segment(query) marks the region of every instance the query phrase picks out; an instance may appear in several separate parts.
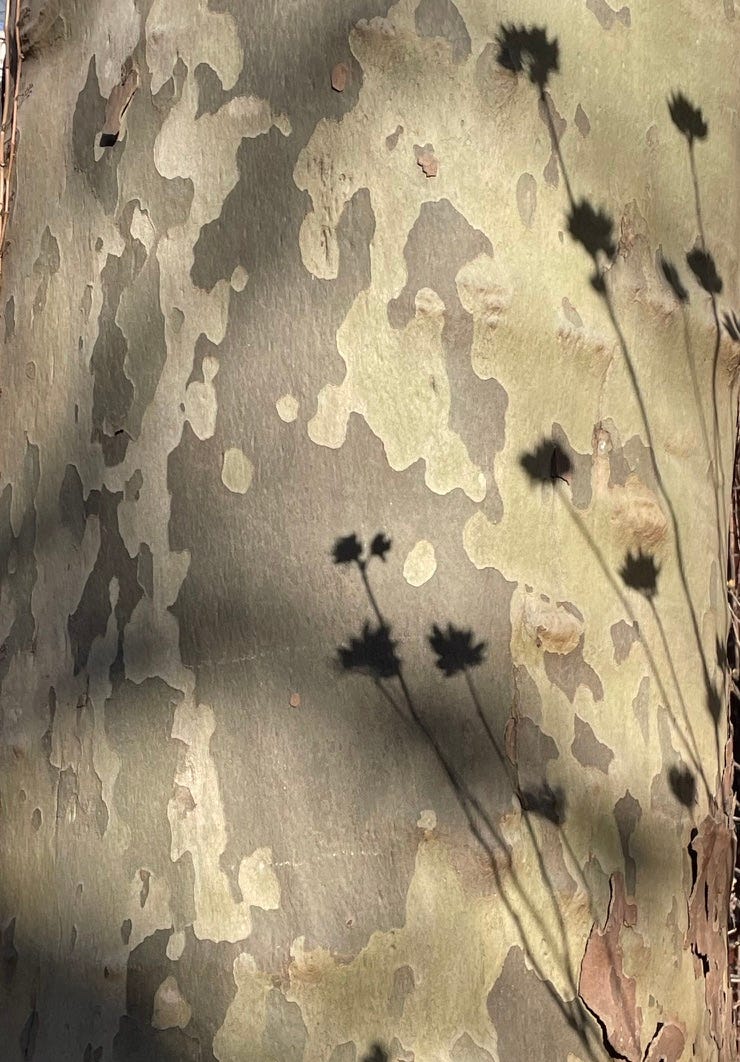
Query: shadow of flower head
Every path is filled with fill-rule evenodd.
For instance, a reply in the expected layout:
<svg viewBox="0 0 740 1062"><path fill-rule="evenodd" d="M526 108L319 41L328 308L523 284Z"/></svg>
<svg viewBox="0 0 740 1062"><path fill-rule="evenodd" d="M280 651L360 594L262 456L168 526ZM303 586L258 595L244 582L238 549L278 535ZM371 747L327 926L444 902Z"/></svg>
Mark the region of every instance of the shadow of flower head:
<svg viewBox="0 0 740 1062"><path fill-rule="evenodd" d="M363 553L364 547L357 537L355 533L338 539L337 538L332 551L333 560L335 564L347 564L355 562L359 563Z"/></svg>
<svg viewBox="0 0 740 1062"><path fill-rule="evenodd" d="M374 537L371 543L370 552L372 556L376 556L380 559L385 562L385 555L391 550L391 540L382 532L378 532Z"/></svg>
<svg viewBox="0 0 740 1062"><path fill-rule="evenodd" d="M389 1062L389 1055L385 1048L380 1043L376 1043L371 1046L370 1052L362 1057L362 1062Z"/></svg>
<svg viewBox="0 0 740 1062"><path fill-rule="evenodd" d="M692 772L686 766L672 766L669 771L668 778L669 784L673 794L680 804L688 808L693 806L696 801L696 780Z"/></svg>
<svg viewBox="0 0 740 1062"><path fill-rule="evenodd" d="M485 658L486 644L482 642L475 644L472 630L464 630L456 627L452 624L448 624L446 633L435 624L428 640L433 652L437 655L436 665L447 677L451 677L460 672L480 665Z"/></svg>
<svg viewBox="0 0 740 1062"><path fill-rule="evenodd" d="M717 271L713 257L709 252L699 249L694 249L686 255L687 263L702 288L709 294L721 294L723 283Z"/></svg>
<svg viewBox="0 0 740 1062"><path fill-rule="evenodd" d="M360 638L351 637L348 646L340 646L338 650L338 661L344 671L354 671L376 679L391 678L399 673L400 660L395 651L397 643L392 641L390 628L384 625L372 627L370 623L365 622Z"/></svg>
<svg viewBox="0 0 740 1062"><path fill-rule="evenodd" d="M497 61L502 68L517 73L525 72L533 84L543 91L552 73L557 73L559 68L559 46L557 38L548 41L546 27L530 27L511 25L501 25L496 40L499 48Z"/></svg>
<svg viewBox="0 0 740 1062"><path fill-rule="evenodd" d="M723 700L719 692L714 683L708 683L706 702L709 713L715 725L718 723L723 709Z"/></svg>
<svg viewBox="0 0 740 1062"><path fill-rule="evenodd" d="M648 600L652 600L657 595L657 579L660 572L660 568L651 554L645 554L640 550L635 554L629 552L619 573L625 585L629 588L638 592Z"/></svg>
<svg viewBox="0 0 740 1062"><path fill-rule="evenodd" d="M735 342L740 342L740 316L733 312L728 312L723 315L723 320L726 331Z"/></svg>
<svg viewBox="0 0 740 1062"><path fill-rule="evenodd" d="M519 791L518 795L523 810L528 813L537 815L556 825L562 825L565 819L565 795L561 787L551 788L546 782L541 785L528 789Z"/></svg>
<svg viewBox="0 0 740 1062"><path fill-rule="evenodd" d="M661 256L660 261L660 265L663 276L679 302L684 303L689 302L689 296L687 291L681 281L676 267L668 260Z"/></svg>
<svg viewBox="0 0 740 1062"><path fill-rule="evenodd" d="M668 101L669 113L674 124L681 134L692 144L694 140L704 140L708 133L708 126L703 116L701 109L694 106L683 94L679 92L670 97Z"/></svg>
<svg viewBox="0 0 740 1062"><path fill-rule="evenodd" d="M613 231L613 222L611 218L606 212L595 208L587 199L583 199L578 203L574 204L568 216L568 230L573 239L580 243L593 260L596 261L600 252L604 254L608 259L612 259L616 252Z"/></svg>
<svg viewBox="0 0 740 1062"><path fill-rule="evenodd" d="M718 636L715 639L715 656L718 667L724 672L728 666L728 656L727 647Z"/></svg>
<svg viewBox="0 0 740 1062"><path fill-rule="evenodd" d="M557 442L552 439L545 438L540 441L534 451L522 453L518 463L532 482L546 483L556 479L561 479L569 484L572 471L572 464L568 455Z"/></svg>

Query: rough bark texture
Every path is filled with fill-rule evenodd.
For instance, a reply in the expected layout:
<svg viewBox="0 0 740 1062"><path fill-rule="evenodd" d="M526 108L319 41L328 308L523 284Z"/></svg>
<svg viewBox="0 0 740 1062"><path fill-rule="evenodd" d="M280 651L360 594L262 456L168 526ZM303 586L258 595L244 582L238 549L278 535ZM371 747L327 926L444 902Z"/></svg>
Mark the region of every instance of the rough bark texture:
<svg viewBox="0 0 740 1062"><path fill-rule="evenodd" d="M627 8L598 0L299 0L62 0L30 6L14 213L3 274L4 337L0 405L0 902L2 1059L237 1062L585 1062L731 1059L725 936L732 857L724 767L725 550L738 345L720 331L720 314L737 303L737 25L734 1L656 0ZM509 22L545 26L559 45L559 71L542 80L502 66L497 34ZM595 286L594 263L568 232L567 214L583 196L613 217L615 254ZM666 103L680 89L704 112L709 135L681 135Z"/></svg>

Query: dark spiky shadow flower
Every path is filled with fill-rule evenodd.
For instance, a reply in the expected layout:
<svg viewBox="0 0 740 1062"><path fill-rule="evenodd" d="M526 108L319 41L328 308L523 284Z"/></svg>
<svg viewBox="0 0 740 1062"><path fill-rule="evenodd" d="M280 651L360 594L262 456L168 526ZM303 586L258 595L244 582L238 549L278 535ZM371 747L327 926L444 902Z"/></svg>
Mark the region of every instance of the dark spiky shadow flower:
<svg viewBox="0 0 740 1062"><path fill-rule="evenodd" d="M721 294L723 283L717 271L713 257L709 252L699 249L694 249L686 255L687 263L702 288L709 294Z"/></svg>
<svg viewBox="0 0 740 1062"><path fill-rule="evenodd" d="M689 295L682 283L676 267L668 260L661 256L660 261L660 265L663 276L666 281L671 288L675 296L680 303L687 303L689 300Z"/></svg>
<svg viewBox="0 0 740 1062"><path fill-rule="evenodd" d="M629 552L619 573L625 585L629 588L638 592L648 600L652 600L657 595L657 580L660 568L651 554L645 554L640 550L635 554Z"/></svg>
<svg viewBox="0 0 740 1062"><path fill-rule="evenodd" d="M542 439L534 451L526 452L520 456L519 463L521 467L532 482L546 483L556 479L562 479L566 484L570 482L572 470L572 463L568 455L558 443L552 439Z"/></svg>
<svg viewBox="0 0 740 1062"><path fill-rule="evenodd" d="M696 779L692 772L685 766L672 766L669 771L668 779L671 790L676 799L684 806L688 808L693 806L696 801Z"/></svg>
<svg viewBox="0 0 740 1062"><path fill-rule="evenodd" d="M610 216L604 211L596 208L586 199L581 199L578 203L574 204L568 216L568 230L573 239L580 243L593 260L597 261L599 253L604 254L607 259L612 259L617 251L613 233L613 222Z"/></svg>
<svg viewBox="0 0 740 1062"><path fill-rule="evenodd" d="M735 342L740 342L740 316L733 312L728 312L723 315L723 320L726 331Z"/></svg>
<svg viewBox="0 0 740 1062"><path fill-rule="evenodd" d="M715 684L710 682L707 689L706 701L708 711L715 725L718 723L723 709L723 700L720 693Z"/></svg>
<svg viewBox="0 0 740 1062"><path fill-rule="evenodd" d="M708 133L708 127L700 108L694 106L681 92L673 94L668 101L669 113L674 124L680 133L686 138L691 146L695 140L702 140L706 138Z"/></svg>
<svg viewBox="0 0 740 1062"><path fill-rule="evenodd" d="M348 646L340 646L338 650L338 661L343 670L356 672L367 675L376 680L394 677L399 674L400 660L395 651L397 643L391 639L391 628L385 625L372 626L366 621L360 637L351 637Z"/></svg>
<svg viewBox="0 0 740 1062"><path fill-rule="evenodd" d="M385 562L385 555L391 550L391 540L382 532L378 532L374 537L371 543L370 550L371 555L377 557Z"/></svg>
<svg viewBox="0 0 740 1062"><path fill-rule="evenodd" d="M519 791L518 795L523 811L529 814L535 814L558 826L565 821L565 796L561 787L552 788L546 782L541 785Z"/></svg>
<svg viewBox="0 0 740 1062"><path fill-rule="evenodd" d="M559 45L556 37L549 41L545 27L528 27L511 24L501 26L496 41L498 48L497 61L502 68L517 73L525 72L530 80L542 92L547 84L551 74L559 72Z"/></svg>
<svg viewBox="0 0 740 1062"><path fill-rule="evenodd" d="M334 564L341 564L360 563L364 548L354 532L353 534L337 539L334 545L332 553Z"/></svg>
<svg viewBox="0 0 740 1062"><path fill-rule="evenodd" d="M429 637L429 644L437 657L436 665L448 678L460 672L479 666L485 658L486 646L484 642L475 643L472 630L457 628L450 622L445 633L435 624Z"/></svg>
<svg viewBox="0 0 740 1062"><path fill-rule="evenodd" d="M374 1043L371 1047L370 1051L367 1055L363 1056L362 1062L389 1062L389 1055L385 1048L380 1043Z"/></svg>

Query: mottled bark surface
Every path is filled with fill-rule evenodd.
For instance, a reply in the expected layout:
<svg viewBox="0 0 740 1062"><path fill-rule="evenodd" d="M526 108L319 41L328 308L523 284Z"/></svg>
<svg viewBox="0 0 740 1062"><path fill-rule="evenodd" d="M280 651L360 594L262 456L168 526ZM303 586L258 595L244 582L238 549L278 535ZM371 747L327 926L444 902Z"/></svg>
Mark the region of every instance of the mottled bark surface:
<svg viewBox="0 0 740 1062"><path fill-rule="evenodd" d="M59 0L32 6L10 247L4 260L0 425L0 887L2 1059L47 1062L218 1060L222 1062L577 1062L730 1060L725 933L732 862L724 675L726 534L739 345L721 331L721 312L739 304L735 4L662 0L619 8L601 0L299 0ZM510 21L546 28L543 74L515 32L510 53L496 40ZM703 111L707 136L693 110L667 100L681 90Z"/></svg>

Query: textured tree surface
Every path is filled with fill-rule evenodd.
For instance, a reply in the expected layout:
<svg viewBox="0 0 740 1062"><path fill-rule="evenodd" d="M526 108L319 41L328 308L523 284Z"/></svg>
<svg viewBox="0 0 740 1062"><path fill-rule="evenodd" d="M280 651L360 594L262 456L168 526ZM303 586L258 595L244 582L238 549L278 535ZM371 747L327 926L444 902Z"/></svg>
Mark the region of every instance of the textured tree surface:
<svg viewBox="0 0 740 1062"><path fill-rule="evenodd" d="M30 6L15 201L3 271L0 421L0 1025L3 1061L114 1062L585 1062L596 1060L729 1062L734 1057L725 944L733 849L725 671L727 530L740 346L722 317L738 306L737 25L735 0L658 0L619 7L605 0L62 0Z"/></svg>

